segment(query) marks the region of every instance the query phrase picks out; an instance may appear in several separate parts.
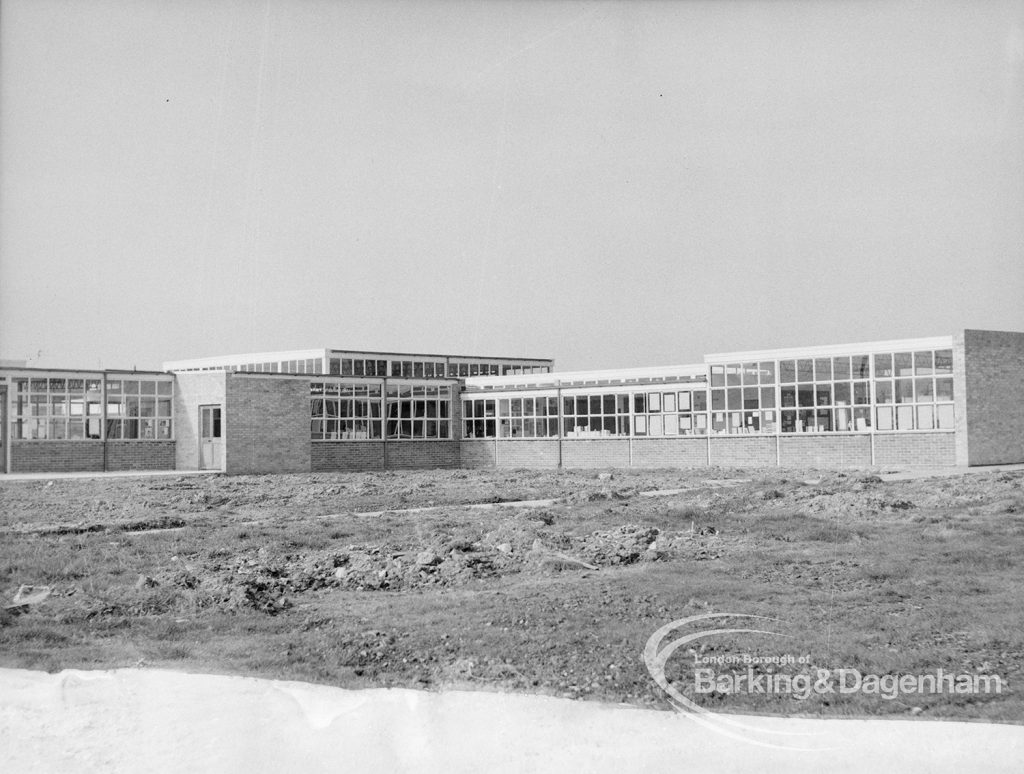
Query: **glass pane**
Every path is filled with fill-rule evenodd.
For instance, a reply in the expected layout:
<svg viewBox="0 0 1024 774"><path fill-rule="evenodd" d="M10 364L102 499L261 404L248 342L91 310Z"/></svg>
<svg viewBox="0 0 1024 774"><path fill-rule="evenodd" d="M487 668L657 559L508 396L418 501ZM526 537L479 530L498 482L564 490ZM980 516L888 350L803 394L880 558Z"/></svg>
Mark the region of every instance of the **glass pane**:
<svg viewBox="0 0 1024 774"><path fill-rule="evenodd" d="M912 403L914 399L913 396L913 379L895 379L895 397L897 403Z"/></svg>
<svg viewBox="0 0 1024 774"><path fill-rule="evenodd" d="M762 408L775 408L775 391L774 387L762 387L760 391L760 404Z"/></svg>
<svg viewBox="0 0 1024 774"><path fill-rule="evenodd" d="M818 381L830 381L832 378L832 362L830 358L815 358L815 379Z"/></svg>
<svg viewBox="0 0 1024 774"><path fill-rule="evenodd" d="M711 387L717 387L724 386L724 366L720 365L711 365Z"/></svg>
<svg viewBox="0 0 1024 774"><path fill-rule="evenodd" d="M941 404L936 406L936 411L937 427L940 429L955 429L954 408L953 404Z"/></svg>
<svg viewBox="0 0 1024 774"><path fill-rule="evenodd" d="M908 352L894 354L894 370L896 376L913 376L912 357L912 353Z"/></svg>
<svg viewBox="0 0 1024 774"><path fill-rule="evenodd" d="M866 408L854 408L854 430L860 431L864 431L869 429L871 425L870 413L870 409Z"/></svg>
<svg viewBox="0 0 1024 774"><path fill-rule="evenodd" d="M663 422L664 418L660 415L655 415L650 417L649 432L650 436L660 436L664 434L664 427Z"/></svg>
<svg viewBox="0 0 1024 774"><path fill-rule="evenodd" d="M850 383L846 382L837 382L834 386L834 399L835 405L839 406L850 405L851 401L851 390Z"/></svg>
<svg viewBox="0 0 1024 774"><path fill-rule="evenodd" d="M661 393L650 393L648 396L648 410L651 412L657 412L661 411Z"/></svg>
<svg viewBox="0 0 1024 774"><path fill-rule="evenodd" d="M868 387L868 382L857 382L853 383L854 404L863 405L870 403L870 393Z"/></svg>
<svg viewBox="0 0 1024 774"><path fill-rule="evenodd" d="M802 359L797 361L797 381L802 382L808 382L813 381L813 361L810 359Z"/></svg>
<svg viewBox="0 0 1024 774"><path fill-rule="evenodd" d="M866 379L870 377L870 358L866 355L851 357L851 374L854 379Z"/></svg>
<svg viewBox="0 0 1024 774"><path fill-rule="evenodd" d="M795 382L796 371L795 368L795 364L793 360L784 360L780 362L780 375L779 379L781 383L790 383Z"/></svg>
<svg viewBox="0 0 1024 774"><path fill-rule="evenodd" d="M935 352L934 365L935 374L952 374L952 350L940 350Z"/></svg>
<svg viewBox="0 0 1024 774"><path fill-rule="evenodd" d="M737 410L742 408L742 391L738 388L732 388L727 390L727 410Z"/></svg>
<svg viewBox="0 0 1024 774"><path fill-rule="evenodd" d="M917 402L931 402L934 398L934 384L932 378L919 378L914 380L915 384L915 394Z"/></svg>
<svg viewBox="0 0 1024 774"><path fill-rule="evenodd" d="M937 378L935 381L935 385L936 399L940 401L953 401L953 378Z"/></svg>
<svg viewBox="0 0 1024 774"><path fill-rule="evenodd" d="M881 404L893 402L893 391L892 380L877 380L875 383L875 402ZM882 429L879 424L879 429Z"/></svg>
<svg viewBox="0 0 1024 774"><path fill-rule="evenodd" d="M832 365L833 374L832 378L835 380L845 380L850 378L850 357L834 357Z"/></svg>
<svg viewBox="0 0 1024 774"><path fill-rule="evenodd" d="M703 412L707 410L707 392L694 392L692 396L693 400L693 410L699 412Z"/></svg>
<svg viewBox="0 0 1024 774"><path fill-rule="evenodd" d="M745 387L743 390L743 409L759 409L759 392L758 388Z"/></svg>
<svg viewBox="0 0 1024 774"><path fill-rule="evenodd" d="M711 405L713 411L725 410L725 389L716 389L711 391Z"/></svg>
<svg viewBox="0 0 1024 774"><path fill-rule="evenodd" d="M917 429L924 430L928 430L933 429L933 405L919 405L917 408Z"/></svg>
<svg viewBox="0 0 1024 774"><path fill-rule="evenodd" d="M881 431L893 429L893 411L891 407L880 407L876 409L876 429Z"/></svg>
<svg viewBox="0 0 1024 774"><path fill-rule="evenodd" d="M775 363L772 361L766 361L759 364L760 375L761 377L760 384L775 384Z"/></svg>
<svg viewBox="0 0 1024 774"><path fill-rule="evenodd" d="M663 403L664 411L667 412L673 413L677 411L676 404L676 393L665 393L663 396Z"/></svg>
<svg viewBox="0 0 1024 774"><path fill-rule="evenodd" d="M678 411L689 411L691 408L690 392L678 392Z"/></svg>
<svg viewBox="0 0 1024 774"><path fill-rule="evenodd" d="M802 384L798 386L798 405L802 407L812 407L814 404L814 390L813 385L804 385Z"/></svg>
<svg viewBox="0 0 1024 774"><path fill-rule="evenodd" d="M727 386L739 386L741 383L741 366L738 364L728 364L726 367L726 382Z"/></svg>
<svg viewBox="0 0 1024 774"><path fill-rule="evenodd" d="M874 356L875 372L875 377L892 376L892 354L877 354Z"/></svg>
<svg viewBox="0 0 1024 774"><path fill-rule="evenodd" d="M908 405L899 405L896 410L896 425L898 430L910 430L914 428L914 406Z"/></svg>
<svg viewBox="0 0 1024 774"><path fill-rule="evenodd" d="M930 351L920 351L914 353L914 367L916 375L929 375L933 373L933 353Z"/></svg>

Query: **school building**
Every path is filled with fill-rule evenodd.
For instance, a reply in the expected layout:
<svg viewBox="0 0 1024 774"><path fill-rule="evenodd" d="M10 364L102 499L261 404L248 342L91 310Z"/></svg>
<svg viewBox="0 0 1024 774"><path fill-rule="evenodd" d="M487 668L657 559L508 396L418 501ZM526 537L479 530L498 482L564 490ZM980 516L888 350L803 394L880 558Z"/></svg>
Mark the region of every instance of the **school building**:
<svg viewBox="0 0 1024 774"><path fill-rule="evenodd" d="M398 353L321 349L230 356L164 363L164 371L39 369L0 360L0 472L30 472L216 469L230 474L467 467L673 467L710 465L859 467L981 465L1024 462L1024 333L964 330L950 336L714 354L693 365L558 373L551 359Z"/></svg>

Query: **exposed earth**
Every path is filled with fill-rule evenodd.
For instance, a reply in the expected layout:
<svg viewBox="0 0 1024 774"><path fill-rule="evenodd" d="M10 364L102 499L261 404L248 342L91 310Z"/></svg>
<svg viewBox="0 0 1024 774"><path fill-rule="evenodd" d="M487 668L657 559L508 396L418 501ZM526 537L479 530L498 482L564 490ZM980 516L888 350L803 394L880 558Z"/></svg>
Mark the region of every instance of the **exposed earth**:
<svg viewBox="0 0 1024 774"><path fill-rule="evenodd" d="M433 471L265 476L205 476L7 481L0 483L0 600L0 666L47 670L146 667L309 681L343 687L499 690L663 708L670 706L640 657L651 633L673 620L712 612L765 616L784 639L737 633L705 638L681 652L666 674L683 694L713 711L825 717L870 716L1024 722L1020 684L1024 639L1021 563L1024 546L1024 471L995 471L909 480L883 480L884 471L699 469L640 471ZM695 695L692 670L696 659L740 653L802 655L806 662L773 668L790 676L843 667L881 676L948 672L1000 677L999 693L809 695L713 691Z"/></svg>

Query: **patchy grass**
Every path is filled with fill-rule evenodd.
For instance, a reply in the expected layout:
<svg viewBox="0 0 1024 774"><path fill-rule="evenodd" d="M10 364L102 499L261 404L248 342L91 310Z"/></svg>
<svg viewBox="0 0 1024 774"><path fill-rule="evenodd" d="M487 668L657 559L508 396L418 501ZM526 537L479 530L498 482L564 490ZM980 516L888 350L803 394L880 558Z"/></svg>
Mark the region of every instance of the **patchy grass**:
<svg viewBox="0 0 1024 774"><path fill-rule="evenodd" d="M666 707L640 656L650 634L672 620L711 612L769 616L775 636L737 633L705 638L672 660L670 677L704 705L722 711L1024 720L1024 699L1017 685L1024 651L1024 582L1019 571L1024 541L1024 475L1003 473L892 483L861 474L807 471L614 471L611 479L580 471L450 471L299 476L222 477L9 483L0 488L0 595L9 600L21 584L52 586L52 597L26 611L0 611L0 664L51 670L146 665L313 681L350 687L393 686L503 689ZM1010 684L998 695L930 695L885 699L868 695L692 694L694 659L738 653L801 655L814 667L887 675L950 672L1000 676ZM472 510L460 503L565 497L545 508ZM644 499L639 491L679 488L679 495ZM433 510L403 514L386 509L428 506Z"/></svg>

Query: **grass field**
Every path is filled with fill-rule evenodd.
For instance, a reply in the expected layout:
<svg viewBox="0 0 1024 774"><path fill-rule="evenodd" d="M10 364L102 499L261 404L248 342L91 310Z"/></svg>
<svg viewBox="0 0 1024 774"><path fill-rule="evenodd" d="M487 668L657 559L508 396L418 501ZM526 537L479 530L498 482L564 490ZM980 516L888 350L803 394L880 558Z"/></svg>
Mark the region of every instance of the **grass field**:
<svg viewBox="0 0 1024 774"><path fill-rule="evenodd" d="M836 716L872 715L1024 722L1024 697L1019 686L1024 648L1024 472L1001 472L888 483L866 472L704 469L678 471L456 471L240 477L192 477L14 482L0 483L0 595L9 602L21 584L50 587L51 595L37 605L0 611L0 666L45 669L147 666L313 681L348 687L392 686L522 691L667 708L641 657L650 634L672 620L707 613L748 614L778 619L766 627L785 637L730 633L698 640L671 660L667 673L680 691L714 711ZM741 653L804 656L808 663L754 670L792 676L841 667L875 675L946 673L1000 676L1001 693L931 695L813 694L802 700L785 693L693 693L694 661ZM501 502L548 498L556 502L527 508L503 506ZM667 496L644 496L651 490L680 490Z"/></svg>

